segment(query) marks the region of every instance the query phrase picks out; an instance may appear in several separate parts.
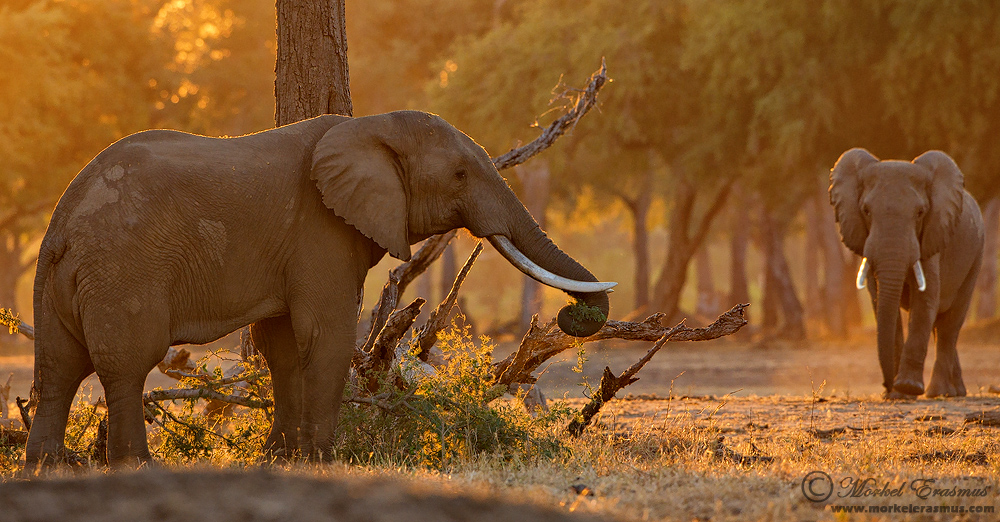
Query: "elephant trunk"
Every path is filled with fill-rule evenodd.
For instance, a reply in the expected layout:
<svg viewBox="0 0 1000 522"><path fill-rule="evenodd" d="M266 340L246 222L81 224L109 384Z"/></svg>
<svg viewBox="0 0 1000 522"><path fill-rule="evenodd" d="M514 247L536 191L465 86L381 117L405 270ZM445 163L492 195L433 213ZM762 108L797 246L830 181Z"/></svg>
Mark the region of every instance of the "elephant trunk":
<svg viewBox="0 0 1000 522"><path fill-rule="evenodd" d="M606 323L610 308L608 292L616 283L600 283L594 275L574 259L562 251L545 233L512 191L501 179L483 204L468 205L462 212L470 232L477 237L487 238L502 255L521 271L542 283L563 290L576 300L561 309L558 316L558 323L562 331L571 336L586 337L595 334Z"/></svg>
<svg viewBox="0 0 1000 522"><path fill-rule="evenodd" d="M902 341L897 336L900 304L903 286L909 267L907 263L886 263L887 266L876 264L876 308L878 355L884 379L883 383L887 392L892 390L898 367L899 355L896 351L902 348L896 344Z"/></svg>
<svg viewBox="0 0 1000 522"><path fill-rule="evenodd" d="M545 271L573 282L582 282L590 285L576 286L577 290L569 289L565 286L537 276L511 260L522 271L546 284L562 289L576 300L561 309L558 315L558 323L561 330L571 336L586 337L595 334L607 320L610 307L607 289L614 284L599 283L597 278L588 270L554 244L525 209L521 223L510 228L510 242L512 247L521 253L529 260ZM505 241L495 236L489 238L494 245L500 245ZM499 246L498 249L509 259L512 257ZM585 291L595 287L597 291Z"/></svg>

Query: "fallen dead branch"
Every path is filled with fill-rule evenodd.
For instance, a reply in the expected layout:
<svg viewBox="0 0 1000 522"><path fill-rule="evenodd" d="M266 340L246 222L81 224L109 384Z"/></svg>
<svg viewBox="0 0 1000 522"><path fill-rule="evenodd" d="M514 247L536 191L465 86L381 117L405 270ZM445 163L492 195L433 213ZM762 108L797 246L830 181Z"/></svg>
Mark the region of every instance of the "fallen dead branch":
<svg viewBox="0 0 1000 522"><path fill-rule="evenodd" d="M705 341L733 334L747 324L744 311L750 304L739 304L723 314L709 326L701 328L690 328L682 324L670 328L664 327L659 322L663 315L658 313L653 315L641 322L608 321L596 334L582 339L569 336L559 329L554 318L542 328L538 326L537 317L533 317L531 325L516 351L503 360L494 365L494 374L499 384L510 385L516 383L534 383L532 373L547 360L573 346L589 342L611 339L657 341L670 332L669 341Z"/></svg>
<svg viewBox="0 0 1000 522"><path fill-rule="evenodd" d="M683 322L667 330L642 358L631 366L620 375L616 376L609 367L605 367L599 386L591 400L567 427L567 431L574 436L579 436L605 403L613 399L618 391L639 379L634 375L668 342L683 334L682 340L709 340L734 333L747 323L743 311L749 305L742 304L735 306L716 320L713 324L703 328L693 329L686 327Z"/></svg>
<svg viewBox="0 0 1000 522"><path fill-rule="evenodd" d="M18 446L26 444L28 436L28 431L24 430L10 429L0 426L0 447L9 446Z"/></svg>
<svg viewBox="0 0 1000 522"><path fill-rule="evenodd" d="M965 423L976 423L990 427L1000 427L1000 410L990 410L970 414L966 416Z"/></svg>

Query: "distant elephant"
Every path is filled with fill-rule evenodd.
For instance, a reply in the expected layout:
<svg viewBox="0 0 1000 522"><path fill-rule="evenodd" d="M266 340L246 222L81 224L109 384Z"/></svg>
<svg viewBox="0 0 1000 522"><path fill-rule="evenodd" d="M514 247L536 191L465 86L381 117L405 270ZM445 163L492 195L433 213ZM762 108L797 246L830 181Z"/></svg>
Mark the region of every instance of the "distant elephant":
<svg viewBox="0 0 1000 522"><path fill-rule="evenodd" d="M964 177L953 159L941 151L928 151L912 161L881 161L864 149L856 148L843 153L831 171L829 192L844 245L863 258L857 278L858 289L867 286L876 315L878 352L886 398L901 398L924 394L923 369L932 328L936 334L936 356L927 396L966 396L956 345L960 330L969 307L980 266L984 240L984 225L978 205L964 187ZM909 320L905 342L900 307L909 311Z"/></svg>
<svg viewBox="0 0 1000 522"><path fill-rule="evenodd" d="M40 249L34 287L35 347L34 392L39 401L26 448L27 467L58 458L63 448L68 411L80 382L95 370L106 392L109 420L108 459L113 463L135 463L149 460L141 396L146 377L173 344L210 342L251 323L254 341L270 368L274 389L274 422L264 450L271 453L329 459L333 449L334 425L355 345L356 322L366 273L387 253L398 259L410 259L410 246L432 235L461 227L488 240L526 274L562 289L591 306L589 315L560 313L560 327L570 335L587 336L601 328L609 310L607 290L616 283L603 283L553 244L503 180L484 148L437 116L414 110L357 118L326 115L271 130L234 138L213 138L166 130L150 130L122 138L91 161L71 183L56 206Z"/></svg>

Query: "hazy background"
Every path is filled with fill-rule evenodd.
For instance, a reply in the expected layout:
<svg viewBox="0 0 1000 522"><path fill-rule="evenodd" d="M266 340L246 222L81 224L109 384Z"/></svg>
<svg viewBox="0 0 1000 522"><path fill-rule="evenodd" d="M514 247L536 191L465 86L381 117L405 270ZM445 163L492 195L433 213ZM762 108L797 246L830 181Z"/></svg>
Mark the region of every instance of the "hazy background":
<svg viewBox="0 0 1000 522"><path fill-rule="evenodd" d="M777 339L794 349L813 343L869 343L875 364L873 322L866 295L852 286L858 260L840 244L826 193L829 170L843 150L862 145L881 158L911 159L931 148L954 156L987 217L988 251L969 322L982 326L980 340L990 341L988 323L997 319L997 237L1000 215L1000 7L993 1L918 2L897 0L810 1L740 0L580 1L558 0L372 0L346 2L352 98L356 117L402 108L436 112L480 142L495 156L534 138L560 111L605 58L612 81L601 91L601 105L550 150L504 176L555 241L602 279L621 282L612 296L611 319L641 318L657 310L693 323L708 321L737 302L753 302L743 340L759 347ZM31 323L31 281L37 247L53 204L75 174L104 147L124 135L147 128L172 128L210 135L237 135L274 127L275 11L271 0L1 0L0 5L0 281L0 306L13 308ZM507 341L519 339L532 312L547 320L566 300L564 293L533 286L488 247L465 283L462 307L477 331ZM436 304L475 242L464 232L446 258L409 290L403 302L420 293ZM388 258L369 274L365 303L373 303L394 260ZM5 335L0 354L28 354L27 345Z"/></svg>

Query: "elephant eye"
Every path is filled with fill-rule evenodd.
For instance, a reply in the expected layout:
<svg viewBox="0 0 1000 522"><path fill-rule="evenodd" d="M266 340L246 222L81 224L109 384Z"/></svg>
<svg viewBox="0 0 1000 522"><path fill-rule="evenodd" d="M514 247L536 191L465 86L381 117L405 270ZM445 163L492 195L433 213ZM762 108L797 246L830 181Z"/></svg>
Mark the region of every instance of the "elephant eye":
<svg viewBox="0 0 1000 522"><path fill-rule="evenodd" d="M467 172L463 169L461 169L456 172L454 176L457 181L464 181L467 177Z"/></svg>
<svg viewBox="0 0 1000 522"><path fill-rule="evenodd" d="M870 217L871 215L871 210L869 206L868 205L864 205L862 208L862 211L866 217Z"/></svg>

